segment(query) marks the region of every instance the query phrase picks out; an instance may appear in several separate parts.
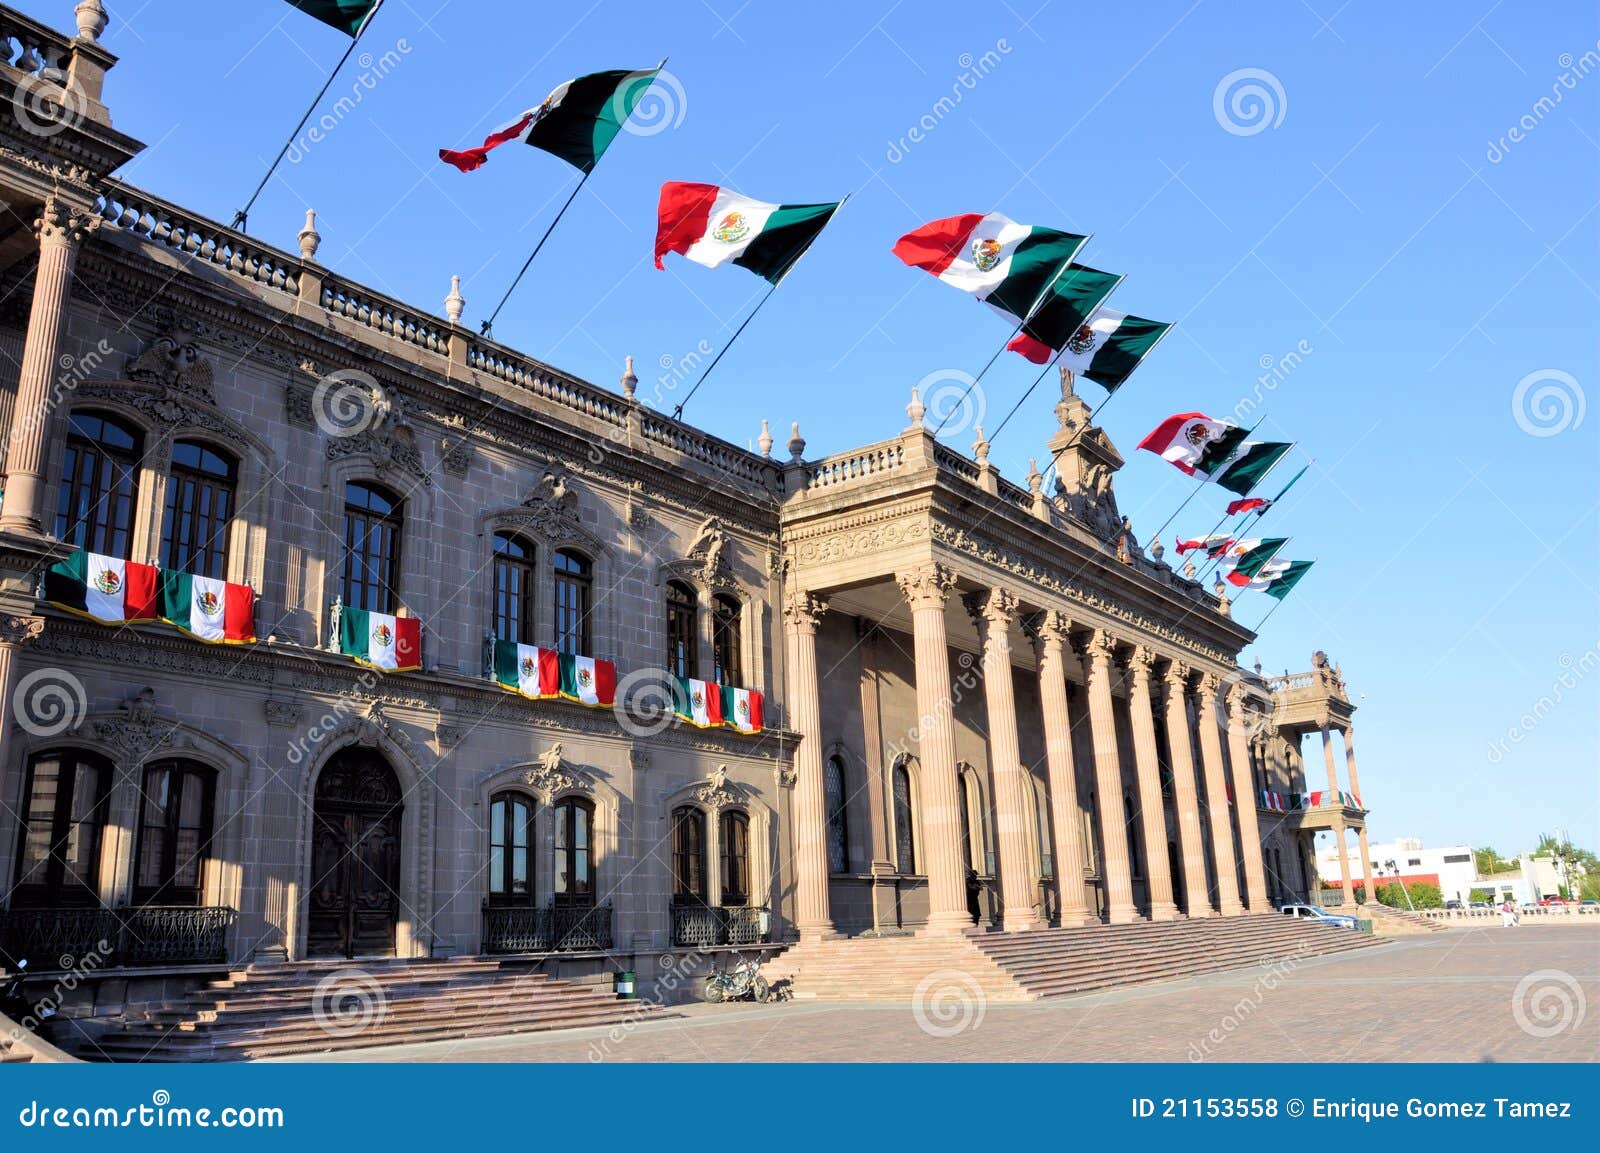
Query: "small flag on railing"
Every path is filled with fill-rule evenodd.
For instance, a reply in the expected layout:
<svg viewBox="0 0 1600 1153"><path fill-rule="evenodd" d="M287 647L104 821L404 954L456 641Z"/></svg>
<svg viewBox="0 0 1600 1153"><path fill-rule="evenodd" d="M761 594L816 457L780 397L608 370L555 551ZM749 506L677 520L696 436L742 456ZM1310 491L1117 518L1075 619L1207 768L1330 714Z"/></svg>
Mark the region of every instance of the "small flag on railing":
<svg viewBox="0 0 1600 1153"><path fill-rule="evenodd" d="M385 671L413 671L420 668L420 618L400 617L344 606L340 614L340 651L360 663Z"/></svg>
<svg viewBox="0 0 1600 1153"><path fill-rule="evenodd" d="M1262 795L1263 799L1263 807L1273 812L1286 812L1288 807L1282 793L1270 790L1265 790Z"/></svg>
<svg viewBox="0 0 1600 1153"><path fill-rule="evenodd" d="M560 654L561 697L591 706L608 707L615 703L616 671L612 662L584 656Z"/></svg>
<svg viewBox="0 0 1600 1153"><path fill-rule="evenodd" d="M112 624L157 620L161 617L159 571L156 567L80 550L49 568L45 573L44 598L48 604L103 623Z"/></svg>

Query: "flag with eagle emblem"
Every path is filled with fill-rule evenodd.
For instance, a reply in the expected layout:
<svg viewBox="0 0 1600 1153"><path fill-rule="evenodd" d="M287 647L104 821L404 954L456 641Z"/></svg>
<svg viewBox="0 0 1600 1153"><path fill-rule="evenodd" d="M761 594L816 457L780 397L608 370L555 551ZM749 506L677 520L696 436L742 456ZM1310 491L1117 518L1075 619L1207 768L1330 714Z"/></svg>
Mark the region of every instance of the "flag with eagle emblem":
<svg viewBox="0 0 1600 1153"><path fill-rule="evenodd" d="M763 696L759 691L725 686L721 688L722 698L722 709L726 725L743 733L750 734L762 732L764 724Z"/></svg>
<svg viewBox="0 0 1600 1153"><path fill-rule="evenodd" d="M105 623L113 624L155 620L160 618L159 570L154 566L138 564L103 555L80 550L49 568L45 574L43 599L52 606Z"/></svg>
<svg viewBox="0 0 1600 1153"><path fill-rule="evenodd" d="M1035 363L1045 363L1052 352L1060 352L1059 365L1100 385L1112 393L1127 379L1142 360L1170 329L1171 324L1149 320L1099 306L1066 340L1064 345L1054 347L1041 344L1027 333L1026 328L1007 346Z"/></svg>
<svg viewBox="0 0 1600 1153"><path fill-rule="evenodd" d="M675 712L679 719L701 728L721 727L724 723L723 700L720 686L701 680L676 676L674 680L674 698Z"/></svg>
<svg viewBox="0 0 1600 1153"><path fill-rule="evenodd" d="M842 203L796 204L772 204L753 200L727 188L701 183L670 181L663 184L658 204L658 229L654 248L655 268L664 269L663 257L673 251L702 266L715 268L729 262L746 269L776 285L815 240Z"/></svg>
<svg viewBox="0 0 1600 1153"><path fill-rule="evenodd" d="M250 586L164 569L161 573L162 619L196 638L211 643L241 644L254 642L254 591Z"/></svg>
<svg viewBox="0 0 1600 1153"><path fill-rule="evenodd" d="M563 653L560 657L561 697L594 707L609 707L614 703L616 682L615 666L612 662L589 657Z"/></svg>
<svg viewBox="0 0 1600 1153"><path fill-rule="evenodd" d="M560 696L561 683L559 655L555 650L498 639L494 643L495 680L504 688L533 699L552 699Z"/></svg>
<svg viewBox="0 0 1600 1153"><path fill-rule="evenodd" d="M1227 421L1215 420L1198 412L1176 414L1167 418L1138 444L1137 448L1155 453L1189 475L1199 475L1208 479L1231 459L1248 434L1248 430Z"/></svg>
<svg viewBox="0 0 1600 1153"><path fill-rule="evenodd" d="M340 648L342 653L358 662L383 671L413 671L420 668L420 618L403 617L344 606L340 614Z"/></svg>
<svg viewBox="0 0 1600 1153"><path fill-rule="evenodd" d="M1018 223L997 212L985 214L969 213L932 221L901 237L891 251L907 265L923 270L996 309L1010 319L1021 322L1038 305L1048 287L1066 268L1089 237L1044 227Z"/></svg>

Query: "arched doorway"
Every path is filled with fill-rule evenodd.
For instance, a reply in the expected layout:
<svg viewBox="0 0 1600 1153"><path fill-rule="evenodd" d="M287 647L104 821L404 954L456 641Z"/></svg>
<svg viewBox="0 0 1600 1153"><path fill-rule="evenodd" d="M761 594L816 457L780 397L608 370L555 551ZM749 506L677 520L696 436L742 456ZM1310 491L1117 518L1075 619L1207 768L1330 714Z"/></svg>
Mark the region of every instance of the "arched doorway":
<svg viewBox="0 0 1600 1153"><path fill-rule="evenodd" d="M315 790L307 947L309 956L394 956L399 905L402 798L398 780L382 754L373 749L352 747L338 751L321 771Z"/></svg>

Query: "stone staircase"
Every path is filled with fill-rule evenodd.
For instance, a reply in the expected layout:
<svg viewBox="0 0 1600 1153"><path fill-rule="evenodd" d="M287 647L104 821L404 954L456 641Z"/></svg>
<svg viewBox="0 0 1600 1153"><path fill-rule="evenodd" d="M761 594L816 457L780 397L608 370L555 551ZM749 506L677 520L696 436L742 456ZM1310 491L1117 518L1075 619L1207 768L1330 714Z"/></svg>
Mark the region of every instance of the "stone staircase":
<svg viewBox="0 0 1600 1153"><path fill-rule="evenodd" d="M836 939L799 945L768 961L763 971L773 983L788 981L795 997L831 1000L914 1000L956 987L991 1001L1023 1001L1176 978L1369 947L1378 943L1369 935L1269 914L1263 915L999 933L974 930L964 935Z"/></svg>
<svg viewBox="0 0 1600 1153"><path fill-rule="evenodd" d="M659 1007L614 998L609 988L553 979L530 964L461 958L437 961L311 962L249 967L228 975L100 1036L79 1054L90 1059L118 1061L227 1061L618 1023L660 1014Z"/></svg>
<svg viewBox="0 0 1600 1153"><path fill-rule="evenodd" d="M1411 911L1369 902L1361 907L1363 915L1373 920L1375 931L1384 935L1404 935L1408 934L1449 931L1450 926L1440 921L1422 916Z"/></svg>

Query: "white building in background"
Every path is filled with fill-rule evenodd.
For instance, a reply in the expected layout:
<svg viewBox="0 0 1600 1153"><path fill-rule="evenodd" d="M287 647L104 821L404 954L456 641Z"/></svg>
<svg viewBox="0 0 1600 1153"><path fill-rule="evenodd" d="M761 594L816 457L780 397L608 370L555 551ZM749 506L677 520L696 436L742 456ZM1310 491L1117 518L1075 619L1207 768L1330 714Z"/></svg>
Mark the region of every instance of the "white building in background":
<svg viewBox="0 0 1600 1153"><path fill-rule="evenodd" d="M1514 859L1515 869L1483 877L1478 873L1474 849L1466 844L1428 849L1419 838L1400 838L1392 842L1371 845L1370 852L1378 886L1399 880L1409 885L1419 883L1437 884L1445 900L1471 901L1474 890L1493 890L1492 901L1535 902L1542 898L1558 896L1566 881L1553 857L1524 854ZM1337 848L1332 844L1318 849L1318 869L1320 876L1337 876Z"/></svg>

